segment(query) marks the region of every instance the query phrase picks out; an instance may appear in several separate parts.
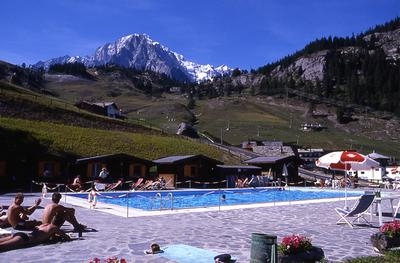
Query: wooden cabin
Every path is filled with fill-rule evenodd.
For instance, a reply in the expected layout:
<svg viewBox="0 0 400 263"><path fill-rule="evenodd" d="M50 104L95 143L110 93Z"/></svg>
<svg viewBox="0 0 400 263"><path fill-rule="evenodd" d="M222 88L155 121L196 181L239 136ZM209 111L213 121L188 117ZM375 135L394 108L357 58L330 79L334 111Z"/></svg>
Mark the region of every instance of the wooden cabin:
<svg viewBox="0 0 400 263"><path fill-rule="evenodd" d="M139 178L147 178L149 175L149 170L154 164L152 161L133 156L126 154L121 153L119 154L115 154L96 156L77 159L76 162L75 174L80 174L84 181L92 180L98 176L102 168L105 167L109 172L108 181L113 182L119 179L128 180L132 180L136 181L138 177Z"/></svg>
<svg viewBox="0 0 400 263"><path fill-rule="evenodd" d="M220 180L226 182L220 187L232 188L236 187L237 180L240 180L249 182L253 179L254 184L250 186L265 186L263 185L259 185L259 178L261 175L261 167L250 165L217 165L217 169Z"/></svg>
<svg viewBox="0 0 400 263"><path fill-rule="evenodd" d="M178 156L169 156L152 161L157 165L158 176L164 178L168 185L166 186L196 188L213 188L214 183L218 183L218 175L216 171L216 166L223 163L219 161L202 155L182 155Z"/></svg>
<svg viewBox="0 0 400 263"><path fill-rule="evenodd" d="M253 158L245 161L246 164L258 166L262 168L262 172L261 172L263 176L267 176L270 180L277 181L286 181L285 175L289 183L299 182L301 179L298 175L298 165L303 162L300 158L294 155L289 156L266 156ZM284 171L286 166L286 171L288 172Z"/></svg>

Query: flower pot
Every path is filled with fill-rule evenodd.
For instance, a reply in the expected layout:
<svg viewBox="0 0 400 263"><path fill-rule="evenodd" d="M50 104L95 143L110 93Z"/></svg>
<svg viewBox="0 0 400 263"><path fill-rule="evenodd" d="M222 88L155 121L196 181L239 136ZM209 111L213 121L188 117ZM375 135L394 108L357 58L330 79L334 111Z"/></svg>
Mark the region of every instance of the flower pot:
<svg viewBox="0 0 400 263"><path fill-rule="evenodd" d="M398 236L394 237L390 237L382 233L376 233L372 235L370 239L373 246L381 252L383 252L391 248L398 247L400 247L400 237Z"/></svg>
<svg viewBox="0 0 400 263"><path fill-rule="evenodd" d="M282 263L297 262L312 263L320 261L324 258L324 252L321 248L313 246L310 250L293 254L286 255L284 254L279 254L278 257L278 262Z"/></svg>

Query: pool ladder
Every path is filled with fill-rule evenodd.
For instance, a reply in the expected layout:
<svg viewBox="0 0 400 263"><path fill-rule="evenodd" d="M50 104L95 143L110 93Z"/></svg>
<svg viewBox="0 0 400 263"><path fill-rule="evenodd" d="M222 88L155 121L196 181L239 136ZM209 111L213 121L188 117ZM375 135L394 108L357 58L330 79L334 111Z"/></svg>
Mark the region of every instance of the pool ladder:
<svg viewBox="0 0 400 263"><path fill-rule="evenodd" d="M160 211L164 209L168 209L173 210L174 198L173 194L170 192L164 200L166 202L163 202L163 199L161 193L157 193L156 196L156 201L159 201L159 207ZM167 207L167 201L170 201L170 207Z"/></svg>

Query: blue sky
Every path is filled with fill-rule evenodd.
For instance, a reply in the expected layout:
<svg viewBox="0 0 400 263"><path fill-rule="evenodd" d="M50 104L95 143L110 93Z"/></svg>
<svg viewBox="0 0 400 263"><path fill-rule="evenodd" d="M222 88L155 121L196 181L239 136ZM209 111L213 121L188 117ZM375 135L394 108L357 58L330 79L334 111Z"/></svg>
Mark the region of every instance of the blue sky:
<svg viewBox="0 0 400 263"><path fill-rule="evenodd" d="M135 33L146 33L154 40L181 54L188 60L203 64L211 64L215 66L225 64L233 68L254 69L296 52L315 39L327 36L336 36L343 37L361 33L370 28L389 21L400 15L400 0L238 0L204 0L200 1L182 0L43 0L15 0L2 2L0 12L1 21L0 26L0 59L14 64L31 63L65 55L91 55L99 45L114 41L123 36Z"/></svg>

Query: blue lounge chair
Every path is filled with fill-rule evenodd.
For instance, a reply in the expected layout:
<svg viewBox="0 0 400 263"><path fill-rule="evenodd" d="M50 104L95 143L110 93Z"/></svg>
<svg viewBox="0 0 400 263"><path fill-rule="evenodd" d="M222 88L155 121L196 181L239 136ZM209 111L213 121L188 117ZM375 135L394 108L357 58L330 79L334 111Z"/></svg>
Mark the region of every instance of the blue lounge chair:
<svg viewBox="0 0 400 263"><path fill-rule="evenodd" d="M352 209L348 210L347 210L340 208L335 208L335 211L339 214L340 218L337 222L337 224L341 224L346 223L352 228L354 227L354 222L357 220L359 224L359 219L363 219L366 224L371 225L371 224L365 217L366 214L369 214L368 211L374 200L375 196L374 194L363 194L358 200L355 204Z"/></svg>

